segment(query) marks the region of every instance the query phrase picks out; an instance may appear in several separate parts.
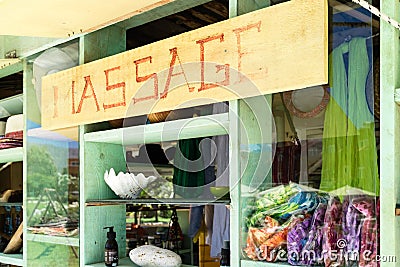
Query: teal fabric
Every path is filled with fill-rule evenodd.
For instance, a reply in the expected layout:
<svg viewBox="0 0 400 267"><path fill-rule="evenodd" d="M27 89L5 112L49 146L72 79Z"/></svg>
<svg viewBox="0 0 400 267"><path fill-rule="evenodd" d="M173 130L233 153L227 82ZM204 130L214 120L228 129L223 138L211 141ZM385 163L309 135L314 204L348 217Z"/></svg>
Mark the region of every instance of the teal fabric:
<svg viewBox="0 0 400 267"><path fill-rule="evenodd" d="M174 158L174 171L173 175L174 193L184 198L195 198L200 196L203 192L203 187L205 183L205 177L203 161L201 158L200 143L203 138L194 138L192 139L187 139L179 140L178 145Z"/></svg>
<svg viewBox="0 0 400 267"><path fill-rule="evenodd" d="M346 42L334 49L330 56L329 75L330 92L331 98L326 110L324 125L322 159L322 169L320 190L331 191L346 186L356 187L379 195L379 184L375 132L374 117L369 110L365 90L368 72L370 68L365 38L353 38L350 42ZM348 54L348 66L347 71L344 58L344 54Z"/></svg>

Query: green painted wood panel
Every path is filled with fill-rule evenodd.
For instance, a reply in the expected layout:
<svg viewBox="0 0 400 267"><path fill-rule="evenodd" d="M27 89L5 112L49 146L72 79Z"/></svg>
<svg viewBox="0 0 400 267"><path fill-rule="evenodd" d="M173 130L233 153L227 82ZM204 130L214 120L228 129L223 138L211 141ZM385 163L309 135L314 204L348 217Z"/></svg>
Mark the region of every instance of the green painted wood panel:
<svg viewBox="0 0 400 267"><path fill-rule="evenodd" d="M81 197L81 205L84 206L84 202L89 199L103 199L118 198L104 181L104 172L112 167L117 172L126 170L126 166L123 147L119 145L99 143L90 143L85 143L84 160L84 167L83 200ZM102 227L109 226L114 226L118 237L120 257L124 256L125 252L125 229L126 225L125 220L126 216L125 205L118 205L114 206L90 207L85 208L83 223L84 234L82 235L84 244L84 262L80 262L83 264L98 262L104 260L104 248L106 232Z"/></svg>
<svg viewBox="0 0 400 267"><path fill-rule="evenodd" d="M18 266L24 266L23 263L23 258L22 254L6 254L0 253L0 261L1 263L13 265Z"/></svg>
<svg viewBox="0 0 400 267"><path fill-rule="evenodd" d="M240 159L239 152L240 148L239 131L239 116L236 114L239 114L239 100L234 100L229 102L229 106L230 126L229 130L230 154L229 168L230 178L230 192L231 198L230 221L230 235L231 259L231 263L235 264L240 262L241 249L240 242L241 217L240 200L240 196L241 194L239 182L240 182Z"/></svg>
<svg viewBox="0 0 400 267"><path fill-rule="evenodd" d="M25 114L24 121L25 125L24 126L24 130L23 137L25 141L23 148L23 207L27 207L28 203L27 198L28 194L27 181L27 148L26 144L27 136L27 129L28 109L27 104L28 100L26 96L27 90L32 90L33 86L32 82L28 83L32 80L32 65L27 63L26 58L23 62L23 95L26 97L23 97L23 114ZM28 241L25 239L23 239L23 266L27 266L27 262L28 246L27 247ZM23 222L27 222L30 214L27 213L27 209L23 209ZM28 232L26 227L23 227L23 236L27 235ZM36 101L36 98L30 101Z"/></svg>
<svg viewBox="0 0 400 267"><path fill-rule="evenodd" d="M177 13L182 11L211 1L212 0L176 0L169 3L160 6L150 10L146 12L141 13L134 16L130 19L124 21L117 24L116 25L127 29L139 26L166 16Z"/></svg>
<svg viewBox="0 0 400 267"><path fill-rule="evenodd" d="M93 198L97 199L102 198L116 198L116 196L108 187L104 181L104 172L112 167L117 171L125 171L126 167L123 147L119 145L90 143L83 142L83 135L87 132L97 129L89 125L80 127L80 202L80 247L80 266L85 266L86 263L104 262L104 247L106 239L106 231L102 228L106 226L114 226L117 233L117 241L119 245L119 257L125 256L125 243L126 227L125 218L126 216L125 205L102 207L85 207L86 200ZM81 64L89 62L124 51L126 46L126 34L124 29L114 25L80 37L80 56L79 60Z"/></svg>
<svg viewBox="0 0 400 267"><path fill-rule="evenodd" d="M24 101L24 112L26 119L36 123L39 124L41 123L41 116L40 111L37 100L36 92L34 88L34 86L32 82L33 76L33 63L29 62L26 59L24 63L25 64L24 68L23 77L24 90L24 94L26 101L25 103Z"/></svg>
<svg viewBox="0 0 400 267"><path fill-rule="evenodd" d="M18 72L22 71L23 67L23 63L21 62L17 62L19 63L16 63L6 67L0 69L0 78L2 78Z"/></svg>
<svg viewBox="0 0 400 267"><path fill-rule="evenodd" d="M84 137L85 142L103 142L115 144L122 144L127 145L147 143L152 143L162 141L171 141L181 139L185 139L197 137L203 137L217 135L225 135L228 131L229 123L228 114L226 113L179 120L163 122L115 129L99 132L86 133Z"/></svg>
<svg viewBox="0 0 400 267"><path fill-rule="evenodd" d="M117 198L117 196L113 193L104 180L104 173L112 167L117 172L126 170L126 165L123 147L119 145L99 143L95 143L85 142L84 162L84 200L93 199L102 199Z"/></svg>
<svg viewBox="0 0 400 267"><path fill-rule="evenodd" d="M239 128L240 144L240 161L242 193L250 192L256 190L261 185L265 186L271 182L270 177L267 177L267 171L272 165L273 141L272 132L274 127L275 127L273 119L272 112L269 107L272 96L262 96L258 97L248 98L239 101L239 112L240 124Z"/></svg>
<svg viewBox="0 0 400 267"><path fill-rule="evenodd" d="M84 263L89 264L99 262L104 262L104 247L107 240L106 233L107 235L107 229L102 229L107 226L114 226L114 230L116 233L116 238L118 245L119 253L119 257L122 258L126 256L126 227L125 216L126 212L125 205L120 205L116 206L88 207L85 210L85 234L84 238L85 248Z"/></svg>
<svg viewBox="0 0 400 267"><path fill-rule="evenodd" d="M81 37L82 42L80 44L80 58L81 63L86 63L102 58L116 54L125 51L126 47L126 33L124 28L113 25L107 27Z"/></svg>
<svg viewBox="0 0 400 267"><path fill-rule="evenodd" d="M12 148L0 150L0 163L13 162L22 161L23 159L23 149L22 147L18 147L16 148Z"/></svg>
<svg viewBox="0 0 400 267"><path fill-rule="evenodd" d="M395 88L400 88L400 58L399 31L387 23L381 20L380 27L380 89L380 148L380 188L381 198L380 209L381 222L380 229L381 243L380 252L381 256L386 256L397 255L397 261L400 261L400 217L396 217L394 212L396 203L400 203L400 184L399 180L400 172L400 166L398 163L400 159L400 110L398 105L394 101ZM380 0L382 12L398 21L400 18L398 11L400 7L399 1L393 0ZM398 263L381 262L381 266L398 266Z"/></svg>
<svg viewBox="0 0 400 267"><path fill-rule="evenodd" d="M20 94L13 96L3 99L0 100L0 110L1 108L0 114L0 118L5 118L9 116L10 115L22 114L23 112L23 94Z"/></svg>
<svg viewBox="0 0 400 267"><path fill-rule="evenodd" d="M240 15L245 14L262 8L270 6L271 2L270 0L239 0L237 1L238 15Z"/></svg>

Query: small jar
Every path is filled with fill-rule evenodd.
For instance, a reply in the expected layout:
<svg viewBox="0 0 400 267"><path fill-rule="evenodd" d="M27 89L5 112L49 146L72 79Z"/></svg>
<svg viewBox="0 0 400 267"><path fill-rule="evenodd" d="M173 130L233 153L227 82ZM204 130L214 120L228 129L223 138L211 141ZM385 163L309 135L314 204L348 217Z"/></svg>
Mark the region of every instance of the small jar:
<svg viewBox="0 0 400 267"><path fill-rule="evenodd" d="M155 237L153 236L148 236L148 245L155 245Z"/></svg>

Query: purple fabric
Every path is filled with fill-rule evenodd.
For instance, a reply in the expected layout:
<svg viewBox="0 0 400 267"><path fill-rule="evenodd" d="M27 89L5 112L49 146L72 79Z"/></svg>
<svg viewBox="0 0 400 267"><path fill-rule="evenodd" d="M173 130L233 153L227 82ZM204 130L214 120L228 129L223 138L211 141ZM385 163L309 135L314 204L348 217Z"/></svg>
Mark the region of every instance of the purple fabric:
<svg viewBox="0 0 400 267"><path fill-rule="evenodd" d="M322 248L323 232L324 218L326 212L327 204L321 202L316 209L313 215L311 223L310 230L307 241L302 250L301 255L301 259L299 263L309 266L323 263L322 262Z"/></svg>
<svg viewBox="0 0 400 267"><path fill-rule="evenodd" d="M351 202L354 197L352 196L345 196L342 207L343 207L343 219L342 223L343 233L343 238L346 242L346 247L342 248L345 253L350 257L345 257L346 263L348 265L354 264L358 259L354 256L356 256L360 249L360 242L361 222L361 218L360 214L351 204Z"/></svg>
<svg viewBox="0 0 400 267"><path fill-rule="evenodd" d="M287 244L288 262L293 265L298 265L301 260L301 252L308 238L311 226L312 219L310 216L305 218L297 223L289 230L287 238Z"/></svg>

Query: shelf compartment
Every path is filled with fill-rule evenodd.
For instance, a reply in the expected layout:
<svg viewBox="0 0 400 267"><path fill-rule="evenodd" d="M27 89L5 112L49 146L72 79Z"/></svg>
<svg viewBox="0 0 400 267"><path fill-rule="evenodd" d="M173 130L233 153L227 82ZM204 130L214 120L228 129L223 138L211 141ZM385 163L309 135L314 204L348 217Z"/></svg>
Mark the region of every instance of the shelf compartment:
<svg viewBox="0 0 400 267"><path fill-rule="evenodd" d="M246 267L271 267L288 266L293 266L288 263L282 262L275 262L257 261L245 260L241 260L241 266Z"/></svg>
<svg viewBox="0 0 400 267"><path fill-rule="evenodd" d="M128 257L126 257L121 259L120 258L118 266L121 267L140 267L132 262ZM106 263L102 262L99 262L101 263L87 264L86 263L85 267L103 267L105 266L104 264ZM195 266L182 264L181 267L197 267Z"/></svg>
<svg viewBox="0 0 400 267"><path fill-rule="evenodd" d="M0 262L4 264L16 265L17 266L23 266L23 254L8 254L0 253Z"/></svg>
<svg viewBox="0 0 400 267"><path fill-rule="evenodd" d="M196 204L200 205L217 204L225 204L227 205L231 203L229 199L225 200L217 199L219 200L211 199L198 199L176 198L177 199L171 198L165 199L117 199L95 200L89 200L86 202L86 206L106 206L111 205L134 204L159 204L182 205L187 205Z"/></svg>
<svg viewBox="0 0 400 267"><path fill-rule="evenodd" d="M7 206L12 207L17 206L21 206L24 204L21 202L13 202L15 203L9 202L0 202L0 206L4 206L9 207Z"/></svg>
<svg viewBox="0 0 400 267"><path fill-rule="evenodd" d="M13 96L0 100L0 118L5 118L10 116L11 115L22 114L23 112L23 97L22 93L17 95Z"/></svg>
<svg viewBox="0 0 400 267"><path fill-rule="evenodd" d="M162 141L171 141L181 139L187 139L197 137L215 136L228 134L229 122L228 113L211 115L165 122L121 128L97 132L86 133L84 136L84 141L89 142L109 143L113 144L128 145L159 142Z"/></svg>
<svg viewBox="0 0 400 267"><path fill-rule="evenodd" d="M48 243L62 245L77 247L79 247L79 237L72 237L56 236L40 234L36 234L28 233L26 237L27 241L31 241L43 243Z"/></svg>
<svg viewBox="0 0 400 267"><path fill-rule="evenodd" d="M16 162L24 160L23 159L23 148L21 147L17 147L15 148L1 149L0 152L0 163L12 162Z"/></svg>
<svg viewBox="0 0 400 267"><path fill-rule="evenodd" d="M1 78L14 74L23 70L23 63L18 59L0 59L0 78Z"/></svg>

